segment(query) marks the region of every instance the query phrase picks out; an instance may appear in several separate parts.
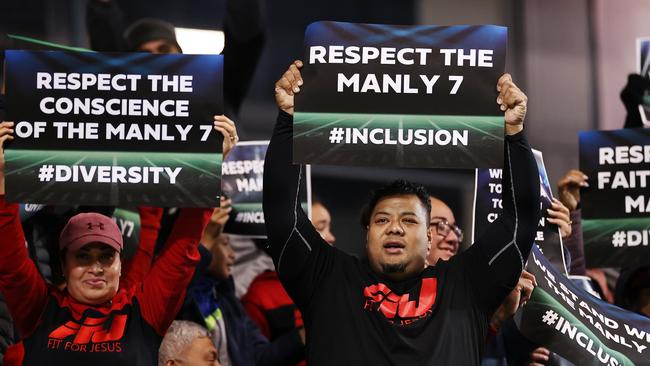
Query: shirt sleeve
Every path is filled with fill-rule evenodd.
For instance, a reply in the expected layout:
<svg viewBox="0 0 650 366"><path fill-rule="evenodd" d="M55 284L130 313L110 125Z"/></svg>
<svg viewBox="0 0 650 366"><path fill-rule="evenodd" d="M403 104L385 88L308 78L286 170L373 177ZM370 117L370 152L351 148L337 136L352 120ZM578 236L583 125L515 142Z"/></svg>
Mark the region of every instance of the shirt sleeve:
<svg viewBox="0 0 650 366"><path fill-rule="evenodd" d="M17 204L9 204L5 202L4 196L0 196L0 240L2 251L0 258L0 291L5 295L8 307L21 337L25 337L34 331L45 308L49 297L48 287L27 252L26 243L18 214L19 208Z"/></svg>
<svg viewBox="0 0 650 366"><path fill-rule="evenodd" d="M150 269L153 261L154 251L156 242L160 228L160 221L163 213L162 208L150 207L139 207L140 225L140 233L138 246L134 255L130 260L123 262L122 266L124 275L122 280L125 286L142 282L146 276Z"/></svg>
<svg viewBox="0 0 650 366"><path fill-rule="evenodd" d="M269 240L268 251L273 260L281 282L298 307L302 309L308 305L323 279L328 277L333 268L336 249L328 245L314 228L302 208L299 197L300 182L303 177L304 166L292 164L292 141L293 117L281 110L265 157L263 204L266 227Z"/></svg>
<svg viewBox="0 0 650 366"><path fill-rule="evenodd" d="M464 277L469 281L475 300L489 317L492 314L518 282L519 277L532 247L540 214L540 186L538 169L532 152L523 132L505 138L502 196L503 211L498 220L494 222L484 234L480 236L468 250L458 256L458 260L451 263L460 264Z"/></svg>
<svg viewBox="0 0 650 366"><path fill-rule="evenodd" d="M172 232L165 247L153 266L136 292L136 296L140 305L143 317L159 334L163 335L175 317L183 302L185 291L188 286L200 257L198 247L203 230L211 215L211 210L191 208L182 210L174 225Z"/></svg>

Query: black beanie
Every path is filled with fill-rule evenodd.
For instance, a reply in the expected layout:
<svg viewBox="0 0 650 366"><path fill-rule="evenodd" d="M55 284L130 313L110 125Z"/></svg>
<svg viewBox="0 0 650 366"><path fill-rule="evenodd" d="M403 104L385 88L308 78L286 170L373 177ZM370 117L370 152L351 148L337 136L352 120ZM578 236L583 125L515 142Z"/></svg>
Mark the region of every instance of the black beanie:
<svg viewBox="0 0 650 366"><path fill-rule="evenodd" d="M167 22L157 19L149 18L145 18L137 21L127 28L124 35L127 45L129 51L136 51L138 47L147 42L161 39L168 41L178 47L179 51L182 52L181 48L177 42L173 25Z"/></svg>

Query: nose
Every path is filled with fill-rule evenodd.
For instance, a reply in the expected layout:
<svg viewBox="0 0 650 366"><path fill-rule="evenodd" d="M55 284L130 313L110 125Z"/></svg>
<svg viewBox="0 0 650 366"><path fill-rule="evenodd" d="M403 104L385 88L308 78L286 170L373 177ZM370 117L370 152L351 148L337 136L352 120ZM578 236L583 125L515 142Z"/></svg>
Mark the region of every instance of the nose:
<svg viewBox="0 0 650 366"><path fill-rule="evenodd" d="M388 225L388 229L387 234L393 234L402 235L404 234L404 230L399 221L395 221Z"/></svg>
<svg viewBox="0 0 650 366"><path fill-rule="evenodd" d="M329 245L333 245L335 243L336 239L336 238L331 231L328 230L323 233L323 238Z"/></svg>
<svg viewBox="0 0 650 366"><path fill-rule="evenodd" d="M445 237L444 241L449 244L453 246L455 252L458 248L459 244L459 239L458 235L453 231L455 230L450 230L450 231L446 237Z"/></svg>
<svg viewBox="0 0 650 366"><path fill-rule="evenodd" d="M99 260L95 261L91 264L91 266L90 271L94 273L103 273L104 269L102 265Z"/></svg>

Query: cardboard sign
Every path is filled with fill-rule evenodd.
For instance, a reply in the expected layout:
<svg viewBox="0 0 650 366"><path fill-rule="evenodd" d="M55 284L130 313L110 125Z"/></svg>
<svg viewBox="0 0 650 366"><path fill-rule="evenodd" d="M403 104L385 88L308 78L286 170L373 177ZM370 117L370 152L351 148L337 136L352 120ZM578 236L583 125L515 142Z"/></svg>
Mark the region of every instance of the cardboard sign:
<svg viewBox="0 0 650 366"><path fill-rule="evenodd" d="M611 267L645 265L650 264L650 129L639 128L608 131L589 131L580 133L580 170L588 176L590 187L581 189L582 221L585 254L587 267Z"/></svg>
<svg viewBox="0 0 650 366"><path fill-rule="evenodd" d="M294 121L294 162L350 165L465 168L502 167L504 126L503 115L495 101L497 96L496 84L505 67L507 28L496 26L407 26L329 22L315 22L306 29L302 75L304 84L296 98Z"/></svg>
<svg viewBox="0 0 650 366"><path fill-rule="evenodd" d="M6 151L6 188L8 201L56 204L121 205L145 205L192 207L218 206L220 191L220 173L222 137L213 127L213 115L222 113L223 56L128 54L112 54L52 51L6 51L6 118L15 122L15 138Z"/></svg>

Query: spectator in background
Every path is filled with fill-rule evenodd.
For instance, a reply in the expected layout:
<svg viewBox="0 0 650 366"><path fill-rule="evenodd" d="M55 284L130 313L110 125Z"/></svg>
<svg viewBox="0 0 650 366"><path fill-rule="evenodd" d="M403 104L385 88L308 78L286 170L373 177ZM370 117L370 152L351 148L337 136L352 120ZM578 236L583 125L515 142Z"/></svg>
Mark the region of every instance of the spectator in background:
<svg viewBox="0 0 650 366"><path fill-rule="evenodd" d="M187 321L177 320L172 323L164 337L161 344L159 353L158 366L221 366L218 360L218 356L217 351L209 336L207 329L195 323Z"/></svg>
<svg viewBox="0 0 650 366"><path fill-rule="evenodd" d="M427 265L435 265L441 259L447 261L452 257L458 253L459 246L463 239L463 232L456 224L454 214L447 204L436 197L430 196L429 199L431 203L430 225L432 233L431 247L427 256Z"/></svg>
<svg viewBox="0 0 650 366"><path fill-rule="evenodd" d="M650 107L650 80L647 75L630 74L628 77L628 82L620 94L620 97L626 109L627 114L625 119L624 128L635 128L644 127L643 119L640 113L639 105L644 105Z"/></svg>
<svg viewBox="0 0 650 366"><path fill-rule="evenodd" d="M295 330L271 342L261 333L259 329L246 313L243 306L235 293L234 281L231 272L235 257L227 235L221 233L228 218L229 207L223 206L214 210L212 218L205 231L201 241L201 263L197 267L194 278L185 298L183 307L178 315L179 319L189 320L204 325L209 331L213 342L218 351L221 365L232 366L291 365L299 361L304 356L304 333Z"/></svg>
<svg viewBox="0 0 650 366"><path fill-rule="evenodd" d="M304 326L302 316L282 285L275 270L269 270L262 273L252 282L248 292L242 299L245 308L249 315L268 339L272 341L296 330L303 330ZM331 216L329 211L320 199L312 198L312 224L324 240L330 245L334 245L336 239L331 230ZM304 358L298 365L305 365Z"/></svg>
<svg viewBox="0 0 650 366"><path fill-rule="evenodd" d="M224 59L224 100L225 114L233 118L237 116L250 86L266 40L263 11L261 0L226 0L224 19L225 46L223 51ZM87 10L87 26L92 50L111 52L119 51L163 53L181 53L182 49L177 42L173 25L158 19L140 19L127 27L124 15L115 0L89 0Z"/></svg>

